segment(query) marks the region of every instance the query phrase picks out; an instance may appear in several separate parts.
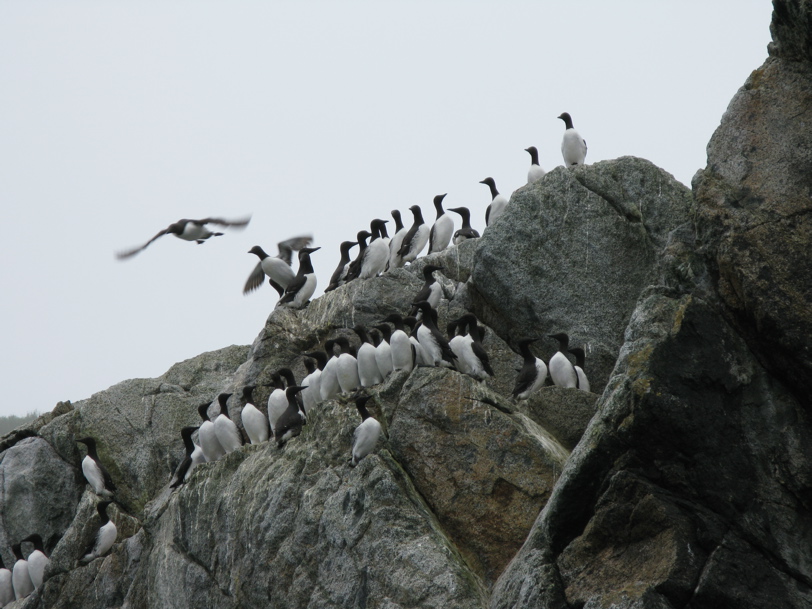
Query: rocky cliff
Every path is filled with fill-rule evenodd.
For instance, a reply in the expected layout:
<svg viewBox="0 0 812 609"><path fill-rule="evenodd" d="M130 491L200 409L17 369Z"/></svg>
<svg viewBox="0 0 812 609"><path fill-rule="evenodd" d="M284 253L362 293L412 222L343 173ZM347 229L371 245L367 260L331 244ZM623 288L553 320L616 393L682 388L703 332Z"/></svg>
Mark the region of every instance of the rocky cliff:
<svg viewBox="0 0 812 609"><path fill-rule="evenodd" d="M812 195L812 6L807 1L776 1L769 58L736 95L708 147L708 166L688 189L646 160L627 157L568 170L561 167L514 193L505 214L479 238L368 281L355 281L315 300L304 311L275 310L251 347L230 347L177 364L159 379L129 380L75 404L60 403L53 412L0 440L0 554L11 565L10 544L38 531L52 559L44 585L27 599L9 607L190 607L537 608L812 607L812 346L812 273L809 263ZM395 373L371 391L369 406L385 430L376 450L353 469L348 464L353 429L360 421L353 405L334 399L312 410L302 434L281 450L272 444L245 447L216 462L200 465L181 489L169 491L170 475L183 456L180 428L198 423L197 405L256 383L258 405L265 402L272 372L289 365L300 380L305 374L301 355L354 326L404 312L421 285L421 268L430 262L444 267L440 324L472 310L490 329L484 342L497 375L484 384L442 367ZM563 331L585 348L593 393L547 386L521 405L508 399L522 358L514 352L518 339ZM82 478L77 438L89 435L99 439L99 454L120 490L110 512L120 534L110 554L84 565L78 562L98 526L94 495ZM546 362L557 348L546 337L533 348ZM242 402L235 395L230 408L237 422Z"/></svg>

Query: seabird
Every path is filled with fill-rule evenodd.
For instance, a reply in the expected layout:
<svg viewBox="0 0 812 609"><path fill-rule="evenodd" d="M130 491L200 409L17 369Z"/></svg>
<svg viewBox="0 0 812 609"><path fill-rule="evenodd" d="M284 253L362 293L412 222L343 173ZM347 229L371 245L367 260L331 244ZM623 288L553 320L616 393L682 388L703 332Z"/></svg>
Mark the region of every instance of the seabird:
<svg viewBox="0 0 812 609"><path fill-rule="evenodd" d="M453 238L454 245L458 245L467 239L480 238L480 233L471 227L470 220L470 210L466 207L459 207L457 208L449 208L449 211L454 212L460 215L463 223L461 228L454 233Z"/></svg>
<svg viewBox="0 0 812 609"><path fill-rule="evenodd" d="M353 436L353 441L351 466L355 467L359 461L369 454L374 448L378 440L381 433L381 426L379 422L370 415L366 407L366 403L371 398L368 396L360 396L355 399L356 407L363 421L355 429Z"/></svg>
<svg viewBox="0 0 812 609"><path fill-rule="evenodd" d="M356 237L359 248L356 258L351 261L348 267L345 283L349 282L358 278L360 275L364 259L366 255L368 246L367 241L372 235L369 231L363 230L357 233Z"/></svg>
<svg viewBox="0 0 812 609"><path fill-rule="evenodd" d="M583 349L579 347L573 348L567 350L576 357L576 362L575 369L577 377L577 388L587 392L591 390L589 381L584 371L585 359L585 353Z"/></svg>
<svg viewBox="0 0 812 609"><path fill-rule="evenodd" d="M335 344L339 345L341 352L337 360L336 371L339 385L342 394L348 394L359 388L360 384L360 379L358 371L358 363L354 351L351 347L348 338L341 336L334 340Z"/></svg>
<svg viewBox="0 0 812 609"><path fill-rule="evenodd" d="M392 314L382 321L391 323L395 326L395 330L391 334L389 342L393 368L395 370L405 370L410 372L413 369L415 360L414 349L409 336L406 332L402 316L398 314Z"/></svg>
<svg viewBox="0 0 812 609"><path fill-rule="evenodd" d="M413 348L414 366L434 366L432 359L427 355L426 351L419 341L418 336L419 331L422 326L422 322L417 320L414 316L407 316L403 318L403 324L410 329L409 338ZM432 310L432 314L436 316L436 310Z"/></svg>
<svg viewBox="0 0 812 609"><path fill-rule="evenodd" d="M213 424L209 418L208 411L210 404L207 402L202 404L198 408L198 412L201 416L202 422L199 428L198 439L206 461L215 461L222 457L227 453L219 441Z"/></svg>
<svg viewBox="0 0 812 609"><path fill-rule="evenodd" d="M446 215L442 206L442 202L446 194L434 196L434 204L436 211L436 218L435 222L430 230L429 243L429 254L441 251L447 248L454 232L454 223L450 216Z"/></svg>
<svg viewBox="0 0 812 609"><path fill-rule="evenodd" d="M14 601L15 597L12 579L12 574L10 570L4 566L1 553L0 556L0 608Z"/></svg>
<svg viewBox="0 0 812 609"><path fill-rule="evenodd" d="M286 384L286 387L299 386L291 369L284 367L286 368L279 368L278 375L283 378ZM300 409L301 415L305 425L306 423L306 413L301 393L296 394L296 399ZM308 388L302 384L302 391Z"/></svg>
<svg viewBox="0 0 812 609"><path fill-rule="evenodd" d="M404 238L409 229L403 226L401 215L399 210L391 210L391 214L396 224L395 233L390 241L390 250L389 267L390 269L403 267L403 263L399 253Z"/></svg>
<svg viewBox="0 0 812 609"><path fill-rule="evenodd" d="M380 372L376 358L377 349L370 339L364 327L360 325L356 325L352 330L360 337L361 343L358 349L356 358L357 362L357 370L361 387L370 387L378 384L382 382L383 378Z"/></svg>
<svg viewBox="0 0 812 609"><path fill-rule="evenodd" d="M446 339L437 327L435 318L436 312L427 301L411 303L423 312L422 324L418 330L418 340L420 345L423 349L430 365L438 366L443 365L453 367L457 357L450 348Z"/></svg>
<svg viewBox="0 0 812 609"><path fill-rule="evenodd" d="M289 386L285 391L288 405L285 411L278 419L274 433L274 437L280 450L288 440L299 435L300 435L305 419L306 413L303 413L296 397L298 392L306 388L302 386Z"/></svg>
<svg viewBox="0 0 812 609"><path fill-rule="evenodd" d="M587 146L586 142L574 128L571 117L568 112L564 112L558 118L564 121L566 127L562 141L561 150L566 166L570 167L583 164L587 153Z"/></svg>
<svg viewBox="0 0 812 609"><path fill-rule="evenodd" d="M548 366L551 379L556 386L568 388L577 388L577 375L574 366L567 357L564 352L568 350L569 339L567 333L558 333L548 336L559 342L559 350L550 358Z"/></svg>
<svg viewBox="0 0 812 609"><path fill-rule="evenodd" d="M39 534L33 534L21 541L23 542L31 542L35 549L29 555L27 559L28 565L28 572L35 589L39 588L43 582L45 569L50 562L44 551L43 542Z"/></svg>
<svg viewBox="0 0 812 609"><path fill-rule="evenodd" d="M206 224L215 224L219 226L244 228L250 221L250 216L243 219L230 221L220 218L205 218L200 220L182 219L170 225L165 229L159 232L143 245L116 254L118 259L125 259L133 256L143 250L160 237L170 234L187 241L196 241L199 245L212 236L223 236L221 232L212 232L206 228Z"/></svg>
<svg viewBox="0 0 812 609"><path fill-rule="evenodd" d="M264 414L258 409L254 403L253 394L254 386L248 385L243 388L243 399L245 403L241 412L241 418L242 424L250 440L251 444L259 444L268 441L269 437L269 432L268 421Z"/></svg>
<svg viewBox="0 0 812 609"><path fill-rule="evenodd" d="M425 246L429 238L430 229L424 222L421 209L418 205L414 205L409 208L412 212L414 218L413 223L405 235L399 251L402 265L416 259Z"/></svg>
<svg viewBox="0 0 812 609"><path fill-rule="evenodd" d="M88 563L96 558L103 556L111 549L117 538L117 529L115 524L109 517L106 510L113 501L102 501L97 504L97 512L101 521L101 525L97 533L94 541L87 549L86 553L81 560L82 563Z"/></svg>
<svg viewBox="0 0 812 609"><path fill-rule="evenodd" d="M389 239L387 234L385 225L387 221L380 219L376 219L371 222L371 235L372 239L366 249L365 255L360 268L359 275L359 279L368 279L377 276L385 270L389 261Z"/></svg>
<svg viewBox="0 0 812 609"><path fill-rule="evenodd" d="M272 378L273 382L271 386L275 387L269 396L267 403L268 419L270 427L270 433L273 437L275 433L276 425L278 420L288 407L288 400L285 394L285 386L279 373L275 373Z"/></svg>
<svg viewBox="0 0 812 609"><path fill-rule="evenodd" d="M494 179L489 177L479 182L488 186L491 192L492 200L486 210L486 227L490 227L505 210L508 204L508 198L504 195L499 193L496 187Z"/></svg>
<svg viewBox="0 0 812 609"><path fill-rule="evenodd" d="M292 308L299 309L303 308L309 301L316 289L317 281L315 272L310 259L310 254L320 249L320 247L312 248L306 247L299 250L299 268L296 276L289 284L286 289L284 294L277 304L280 306L288 306Z"/></svg>
<svg viewBox="0 0 812 609"><path fill-rule="evenodd" d="M305 407L308 411L315 406L320 400L320 387L319 382L321 374L321 369L317 367L311 356L306 356L303 362L307 371L307 375L302 379L302 385L307 387L300 394ZM323 362L326 364L326 357ZM320 354L323 358L325 354Z"/></svg>
<svg viewBox="0 0 812 609"><path fill-rule="evenodd" d="M512 396L519 400L525 400L538 389L544 385L547 374L547 367L545 363L530 352L529 345L537 340L537 338L526 338L519 341L518 345L520 352L524 359L524 363L518 374Z"/></svg>
<svg viewBox="0 0 812 609"><path fill-rule="evenodd" d="M109 497L117 490L108 472L103 466L99 460L96 448L96 442L94 438L90 437L86 437L78 440L79 443L85 444L88 454L82 461L82 470L85 477L88 482L92 487L97 495Z"/></svg>
<svg viewBox="0 0 812 609"><path fill-rule="evenodd" d="M12 583L16 600L24 599L34 591L34 586L29 573L29 567L28 563L23 556L20 543L12 545L12 551L16 559L12 571Z"/></svg>
<svg viewBox="0 0 812 609"><path fill-rule="evenodd" d="M206 461L202 448L194 443L192 439L192 434L199 429L199 427L189 426L181 428L181 436L184 443L185 451L185 456L177 468L173 475L173 480L170 485L170 488L177 488L188 480L192 472L197 465Z"/></svg>
<svg viewBox="0 0 812 609"><path fill-rule="evenodd" d="M478 380L482 381L489 377L494 376L494 372L491 367L489 362L489 358L482 344L476 316L471 313L467 313L457 320L459 325L467 327L468 335L471 339L462 344L462 358L465 362L466 374L470 375Z"/></svg>
<svg viewBox="0 0 812 609"><path fill-rule="evenodd" d="M269 279L269 283L278 293L280 298L295 276L291 267L293 251L298 251L312 243L312 236L306 235L289 239L278 244L278 254L275 258L270 256L259 246L254 246L247 253L258 255L259 261L249 276L244 287L243 293L247 294L259 288L263 282L266 275Z"/></svg>
<svg viewBox="0 0 812 609"><path fill-rule="evenodd" d="M535 146L531 146L524 150L529 153L531 157L531 164L527 176L527 183L530 184L537 181L546 174L546 171L539 165L538 152Z"/></svg>
<svg viewBox="0 0 812 609"><path fill-rule="evenodd" d="M335 340L329 340L325 342L325 351L328 358L324 367L320 379L320 388L321 400L324 401L332 399L337 395L340 390L337 374L337 368L338 360L334 350Z"/></svg>
<svg viewBox="0 0 812 609"><path fill-rule="evenodd" d="M382 337L380 342L376 347L376 360L381 376L385 379L394 369L390 342L391 338L391 329L388 324L384 323L372 326L379 331Z"/></svg>
<svg viewBox="0 0 812 609"><path fill-rule="evenodd" d="M215 432L218 440L226 453L233 452L242 446L244 442L242 437L236 425L230 418L228 411L227 400L233 394L229 393L220 393L218 397L220 412L213 422Z"/></svg>
<svg viewBox="0 0 812 609"><path fill-rule="evenodd" d="M424 284L412 302L428 301L432 308L436 309L442 297L442 287L436 280L433 273L436 271L443 271L443 267L436 265L427 264L423 269ZM419 310L414 306L409 314L413 315Z"/></svg>
<svg viewBox="0 0 812 609"><path fill-rule="evenodd" d="M325 290L325 292L329 292L346 283L346 280L350 262L349 250L356 245L358 245L358 242L345 241L341 243L340 248L341 257L336 269L331 277L329 285Z"/></svg>

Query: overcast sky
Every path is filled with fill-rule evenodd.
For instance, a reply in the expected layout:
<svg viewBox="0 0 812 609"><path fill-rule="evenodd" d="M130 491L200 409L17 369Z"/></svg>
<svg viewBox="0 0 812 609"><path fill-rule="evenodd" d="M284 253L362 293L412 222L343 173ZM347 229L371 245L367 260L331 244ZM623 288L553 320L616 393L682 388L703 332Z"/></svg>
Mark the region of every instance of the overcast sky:
<svg viewBox="0 0 812 609"><path fill-rule="evenodd" d="M175 362L233 344L251 344L274 306L276 295L267 285L245 297L241 287L258 259L246 252L255 244L274 252L277 241L309 231L323 249L312 256L322 290L338 260L338 242L352 238L373 219L418 203L433 220L432 196L447 192L446 207L470 206L475 228L482 229L490 192L479 181L490 175L505 194L524 184L529 161L525 147L536 145L545 170L561 164L562 111L568 111L589 146L587 164L628 154L648 158L687 185L706 160L705 147L732 96L767 55L771 6L766 0L566 2L140 2L0 2L0 201L5 219L0 244L0 334L2 341L0 415L50 410L59 399L77 401L127 378L159 376ZM199 246L166 236L126 263L115 260L114 252L142 243L176 219L254 214L250 226Z"/></svg>

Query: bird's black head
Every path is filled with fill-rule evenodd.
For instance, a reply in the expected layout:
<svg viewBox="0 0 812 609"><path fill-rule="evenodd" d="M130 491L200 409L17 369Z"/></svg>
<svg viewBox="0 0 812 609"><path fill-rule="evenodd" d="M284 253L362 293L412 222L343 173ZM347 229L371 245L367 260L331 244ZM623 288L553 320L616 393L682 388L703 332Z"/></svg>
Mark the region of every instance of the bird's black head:
<svg viewBox="0 0 812 609"><path fill-rule="evenodd" d="M441 205L441 204L443 200L447 195L447 193L439 195L436 195L433 200L435 206Z"/></svg>
<svg viewBox="0 0 812 609"><path fill-rule="evenodd" d="M253 404L253 391L256 387L253 385L248 385L243 388L242 394L244 402Z"/></svg>
<svg viewBox="0 0 812 609"><path fill-rule="evenodd" d="M312 248L308 247L302 248L299 253L299 256L301 260L302 255L306 255L308 256L312 253L317 251L322 248L320 246L318 247Z"/></svg>
<svg viewBox="0 0 812 609"><path fill-rule="evenodd" d="M358 242L345 241L341 243L340 247L340 251L344 254L348 253L351 248L358 244Z"/></svg>
<svg viewBox="0 0 812 609"><path fill-rule="evenodd" d="M566 129L570 129L573 128L572 118L571 117L569 113L565 112L558 117L557 117L565 122Z"/></svg>
<svg viewBox="0 0 812 609"><path fill-rule="evenodd" d="M84 444L89 448L87 449L95 449L96 447L96 442L94 438L90 437L84 437L86 438L78 439L77 442Z"/></svg>
<svg viewBox="0 0 812 609"><path fill-rule="evenodd" d="M495 187L495 182L493 178L492 177L488 177L483 180L479 182L479 183L487 185L490 187Z"/></svg>
<svg viewBox="0 0 812 609"><path fill-rule="evenodd" d="M186 439L187 438L191 438L192 434L200 428L197 426L186 426L181 429L181 434L182 438Z"/></svg>
<svg viewBox="0 0 812 609"><path fill-rule="evenodd" d="M208 413L208 409L211 403L207 402L199 405L198 407L198 411L203 421L209 421Z"/></svg>
<svg viewBox="0 0 812 609"><path fill-rule="evenodd" d="M548 335L548 336L558 341L562 350L567 349L569 338L566 333L559 333L555 334Z"/></svg>
<svg viewBox="0 0 812 609"><path fill-rule="evenodd" d="M429 264L430 265L426 265L423 269L423 273L425 277L426 277L430 276L433 272L438 271L444 271L443 267L437 265L433 265Z"/></svg>
<svg viewBox="0 0 812 609"><path fill-rule="evenodd" d="M44 551L43 543L42 539L39 534L35 533L21 540L21 542L31 542L34 546L36 550Z"/></svg>
<svg viewBox="0 0 812 609"><path fill-rule="evenodd" d="M247 252L250 254L254 254L258 256L261 260L267 258L268 256L264 250L259 246L255 245Z"/></svg>

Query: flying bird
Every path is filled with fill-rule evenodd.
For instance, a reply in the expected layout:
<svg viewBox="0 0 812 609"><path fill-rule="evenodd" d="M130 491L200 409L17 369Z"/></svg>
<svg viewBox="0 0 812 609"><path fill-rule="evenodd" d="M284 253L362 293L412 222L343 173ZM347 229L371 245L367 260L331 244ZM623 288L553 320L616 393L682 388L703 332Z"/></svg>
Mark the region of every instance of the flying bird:
<svg viewBox="0 0 812 609"><path fill-rule="evenodd" d="M159 232L143 245L116 254L117 258L122 260L132 257L149 246L152 242L165 235L170 234L187 241L194 241L200 245L213 236L223 236L222 232L213 232L206 228L206 224L214 224L219 226L243 228L250 223L250 216L244 219L234 220L227 220L220 218L206 218L199 220L182 219L172 224Z"/></svg>
<svg viewBox="0 0 812 609"><path fill-rule="evenodd" d="M278 244L278 254L274 257L270 256L259 246L254 246L248 253L258 255L259 261L249 276L244 287L243 293L247 294L259 288L267 275L270 284L278 293L280 297L284 294L285 290L295 276L291 266L293 251L298 251L308 246L314 239L309 235L305 235L286 240Z"/></svg>

